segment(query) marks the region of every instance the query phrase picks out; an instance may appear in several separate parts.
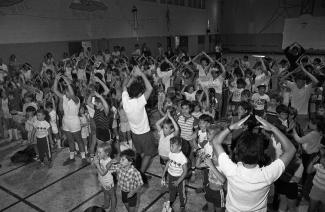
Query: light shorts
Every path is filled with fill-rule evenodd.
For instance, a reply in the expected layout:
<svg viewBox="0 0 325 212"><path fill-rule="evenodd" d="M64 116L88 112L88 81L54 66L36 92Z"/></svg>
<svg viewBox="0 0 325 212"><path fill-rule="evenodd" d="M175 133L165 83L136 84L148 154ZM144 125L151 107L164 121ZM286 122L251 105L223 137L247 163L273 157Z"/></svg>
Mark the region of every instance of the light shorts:
<svg viewBox="0 0 325 212"><path fill-rule="evenodd" d="M62 122L62 129L65 131L75 133L73 132L77 132L81 130L81 126L79 117L78 116L72 117L71 116L69 117L64 116Z"/></svg>
<svg viewBox="0 0 325 212"><path fill-rule="evenodd" d="M314 200L322 202L322 204L325 204L325 190L322 190L318 187L314 185L313 186L309 195L312 200Z"/></svg>
<svg viewBox="0 0 325 212"><path fill-rule="evenodd" d="M81 132L81 137L84 139L88 137L89 137L90 133L89 134L89 129L86 125L86 127L82 127Z"/></svg>
<svg viewBox="0 0 325 212"><path fill-rule="evenodd" d="M58 134L58 129L57 124L51 124L52 133L54 134Z"/></svg>
<svg viewBox="0 0 325 212"><path fill-rule="evenodd" d="M121 122L120 125L120 131L124 133L130 131L130 126L128 122Z"/></svg>

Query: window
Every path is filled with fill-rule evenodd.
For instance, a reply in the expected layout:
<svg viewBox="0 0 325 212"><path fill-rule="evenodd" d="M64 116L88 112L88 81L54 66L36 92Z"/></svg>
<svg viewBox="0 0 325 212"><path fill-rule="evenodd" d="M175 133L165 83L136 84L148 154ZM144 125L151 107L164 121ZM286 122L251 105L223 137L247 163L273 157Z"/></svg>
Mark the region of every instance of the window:
<svg viewBox="0 0 325 212"><path fill-rule="evenodd" d="M148 2L152 2L156 3L156 0L141 0L144 1Z"/></svg>
<svg viewBox="0 0 325 212"><path fill-rule="evenodd" d="M188 7L196 8L201 9L205 9L205 0L188 0Z"/></svg>

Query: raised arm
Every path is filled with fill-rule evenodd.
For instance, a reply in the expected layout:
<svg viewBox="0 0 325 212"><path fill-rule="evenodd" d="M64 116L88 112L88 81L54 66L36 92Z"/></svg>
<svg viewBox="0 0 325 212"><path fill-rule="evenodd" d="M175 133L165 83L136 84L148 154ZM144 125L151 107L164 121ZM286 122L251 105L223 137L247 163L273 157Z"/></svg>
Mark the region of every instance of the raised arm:
<svg viewBox="0 0 325 212"><path fill-rule="evenodd" d="M170 113L169 109L168 111L167 109L167 115L168 117L171 121L173 125L174 129L174 136L178 136L180 129L179 131L179 127L175 120Z"/></svg>
<svg viewBox="0 0 325 212"><path fill-rule="evenodd" d="M317 78L307 71L303 65L300 66L302 71L312 80L312 86L314 87L318 84L319 80L318 82Z"/></svg>
<svg viewBox="0 0 325 212"><path fill-rule="evenodd" d="M262 118L258 116L255 116L258 121L262 124L262 128L263 128L268 131L271 131L275 136L280 143L283 151L283 153L280 157L280 158L286 166L289 164L296 152L296 150L294 146L286 136L277 128Z"/></svg>
<svg viewBox="0 0 325 212"><path fill-rule="evenodd" d="M142 72L141 71L139 67L137 66L135 66L133 70L133 74L136 76L141 76L141 77L143 80L145 85L145 89L144 96L146 100L148 100L152 92L153 88L151 84L144 73Z"/></svg>
<svg viewBox="0 0 325 212"><path fill-rule="evenodd" d="M106 84L96 76L94 76L95 83L96 82L97 82L101 85L104 90L105 91L101 94L105 96L109 94L110 91Z"/></svg>
<svg viewBox="0 0 325 212"><path fill-rule="evenodd" d="M59 98L63 98L64 95L59 91L58 87L58 83L59 79L63 76L59 74L55 77L55 78L52 90L53 90L53 91Z"/></svg>
<svg viewBox="0 0 325 212"><path fill-rule="evenodd" d="M75 97L75 94L71 86L70 82L68 78L64 76L62 76L62 78L66 83L68 87L69 92L71 96L70 96L73 101L77 104L78 104L80 100L79 99L76 95Z"/></svg>
<svg viewBox="0 0 325 212"><path fill-rule="evenodd" d="M163 117L156 122L156 127L158 131L158 132L162 130L162 127L161 126L163 122L167 117L167 112Z"/></svg>
<svg viewBox="0 0 325 212"><path fill-rule="evenodd" d="M110 109L107 102L104 97L96 92L93 94L100 99L103 105L105 114L107 115L109 113L109 109Z"/></svg>

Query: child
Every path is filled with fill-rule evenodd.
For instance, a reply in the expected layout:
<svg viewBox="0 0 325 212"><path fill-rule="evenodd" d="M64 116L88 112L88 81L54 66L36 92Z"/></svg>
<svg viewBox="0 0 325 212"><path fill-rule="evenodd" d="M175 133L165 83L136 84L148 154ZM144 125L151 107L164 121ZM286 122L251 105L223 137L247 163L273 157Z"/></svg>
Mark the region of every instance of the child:
<svg viewBox="0 0 325 212"><path fill-rule="evenodd" d="M48 119L48 115L46 111L43 109L39 109L37 112L37 119L34 123L34 128L32 133L32 137L36 136L37 143L37 147L39 154L39 159L41 163L41 166L44 166L44 158L46 155L48 162L48 167L51 168L52 164L51 162L52 160L51 146L50 145L52 142L52 138L51 127L48 121L44 119Z"/></svg>
<svg viewBox="0 0 325 212"><path fill-rule="evenodd" d="M266 94L265 93L266 89L266 85L262 84L257 86L258 90L258 93L254 93L252 97L252 101L254 106L255 112L255 114L262 117L263 116L265 111L266 105L270 100L269 96Z"/></svg>
<svg viewBox="0 0 325 212"><path fill-rule="evenodd" d="M88 154L88 142L90 134L90 126L89 115L90 114L86 113L86 109L87 110L85 106L84 105L80 107L79 111L79 115L81 126L81 136L85 146L85 153Z"/></svg>
<svg viewBox="0 0 325 212"><path fill-rule="evenodd" d="M310 203L309 207L308 212L325 211L325 151L324 147L320 150L319 155L319 156L314 158L308 167L307 173L317 172L313 180L313 186L309 196L310 196Z"/></svg>
<svg viewBox="0 0 325 212"><path fill-rule="evenodd" d="M238 79L237 80L237 87L235 87L231 90L232 92L232 110L233 112L237 111L238 106L241 101L241 95L244 90L244 89L246 85L246 83L244 79L240 78Z"/></svg>
<svg viewBox="0 0 325 212"><path fill-rule="evenodd" d="M192 168L191 166L192 172L192 176L195 176L195 171L194 151L193 153L194 147L194 137L195 137L198 126L198 121L191 114L190 102L184 100L181 104L181 114L179 117L177 122L180 128L180 136L183 140L182 147L182 151L185 155L185 156L190 158L192 161ZM195 180L195 178L193 179L191 180Z"/></svg>
<svg viewBox="0 0 325 212"><path fill-rule="evenodd" d="M184 180L187 174L187 164L188 162L186 157L181 150L182 148L182 139L179 137L174 137L170 139L170 148L171 152L169 154L169 160L166 166L162 175L162 185L166 184L165 183L165 177L164 177L167 171L168 171L168 177L169 181L168 185L169 189L169 196L170 206L171 208L174 202L175 202L177 193L179 194L181 212L185 212L186 195L185 192L185 180Z"/></svg>
<svg viewBox="0 0 325 212"><path fill-rule="evenodd" d="M113 178L112 174L108 167L110 164L111 160L110 156L112 152L111 146L107 143L102 143L98 145L97 150L97 157L94 158L94 163L98 171L98 178L100 183L103 188L104 192L104 208L107 209L110 207L112 209L109 211L114 212L116 209L116 197Z"/></svg>
<svg viewBox="0 0 325 212"><path fill-rule="evenodd" d="M34 124L37 119L35 115L36 111L34 107L31 106L26 108L26 115L27 119L25 123L25 130L27 131L28 143L32 144L33 140L32 137L32 133L34 128Z"/></svg>
<svg viewBox="0 0 325 212"><path fill-rule="evenodd" d="M112 165L112 161L111 160L107 166L108 170L116 171L117 175L118 183L121 189L122 197L122 201L124 204L128 212L136 212L137 197L138 199L137 194L140 190L143 184L142 178L140 172L132 165L135 161L136 155L134 151L130 149L129 149L122 151L120 154L120 160L118 164Z"/></svg>
<svg viewBox="0 0 325 212"><path fill-rule="evenodd" d="M132 143L131 136L131 131L127 117L122 105L122 103L121 101L118 113L119 115L119 121L120 129L122 137L121 141L124 142L126 142L130 147L130 144L132 149L132 146L131 141Z"/></svg>
<svg viewBox="0 0 325 212"><path fill-rule="evenodd" d="M205 114L204 114L200 117L199 122L199 126L198 137L197 148L198 148L196 152L197 153L196 157L196 167L201 168L201 169L203 173L203 184L202 188L195 189L197 193L203 193L208 183L208 170L205 166L201 166L202 164L202 155L208 155L212 156L212 148L209 148L207 127L208 129L210 125L211 125L213 121L212 117Z"/></svg>
<svg viewBox="0 0 325 212"><path fill-rule="evenodd" d="M209 168L209 174L208 178L209 182L207 187L206 190L205 198L208 204L208 211L211 212L222 212L224 207L225 207L225 192L223 188L226 179L219 169L218 161L216 157L211 158L206 156L205 163Z"/></svg>
<svg viewBox="0 0 325 212"><path fill-rule="evenodd" d="M194 101L196 102L192 102L192 103L194 107L194 109L191 115L195 117L197 119L199 119L202 114L201 109L201 107L198 101Z"/></svg>
<svg viewBox="0 0 325 212"><path fill-rule="evenodd" d="M166 163L167 165L168 158L170 151L170 139L175 136L179 135L179 128L176 122L172 116L171 115L169 110L168 110L165 116L156 122L156 126L158 131L159 137L159 141L158 150L160 158L160 162L162 166L163 170ZM162 124L163 128L161 126Z"/></svg>
<svg viewBox="0 0 325 212"><path fill-rule="evenodd" d="M53 98L52 97L52 102L47 102L45 106L46 109L49 114L50 118L50 122L53 135L55 142L57 146L57 148L61 149L62 148L61 141L59 134L58 125L57 127L58 118L55 107L55 103Z"/></svg>

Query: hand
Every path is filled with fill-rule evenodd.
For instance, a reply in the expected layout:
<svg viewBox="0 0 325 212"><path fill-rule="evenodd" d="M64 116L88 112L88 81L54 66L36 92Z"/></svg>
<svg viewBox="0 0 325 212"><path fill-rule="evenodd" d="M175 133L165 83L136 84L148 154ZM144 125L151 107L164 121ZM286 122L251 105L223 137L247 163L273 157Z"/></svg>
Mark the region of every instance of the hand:
<svg viewBox="0 0 325 212"><path fill-rule="evenodd" d="M127 196L127 198L130 198L135 195L134 194L133 192L129 192Z"/></svg>
<svg viewBox="0 0 325 212"><path fill-rule="evenodd" d="M161 186L166 186L166 181L164 177L163 177L161 181Z"/></svg>
<svg viewBox="0 0 325 212"><path fill-rule="evenodd" d="M251 116L250 115L246 116L246 117L231 125L228 127L232 130L235 130L243 128L243 124L247 121L247 119Z"/></svg>
<svg viewBox="0 0 325 212"><path fill-rule="evenodd" d="M134 76L141 76L143 74L138 66L134 66L132 73Z"/></svg>
<svg viewBox="0 0 325 212"><path fill-rule="evenodd" d="M101 81L98 77L94 75L93 78L95 82L100 82Z"/></svg>
<svg viewBox="0 0 325 212"><path fill-rule="evenodd" d="M99 97L101 95L97 92L95 90L93 94L97 97Z"/></svg>
<svg viewBox="0 0 325 212"><path fill-rule="evenodd" d="M174 185L172 186L178 187L179 183L178 181L174 181L172 184Z"/></svg>
<svg viewBox="0 0 325 212"><path fill-rule="evenodd" d="M204 163L205 161L205 164L209 167L214 166L214 165L211 158L207 157L206 156Z"/></svg>
<svg viewBox="0 0 325 212"><path fill-rule="evenodd" d="M167 113L167 117L171 118L170 110L168 108L166 115Z"/></svg>
<svg viewBox="0 0 325 212"><path fill-rule="evenodd" d="M274 126L264 119L259 116L255 115L256 120L262 124L261 128L262 128L268 131L272 131L274 128Z"/></svg>

